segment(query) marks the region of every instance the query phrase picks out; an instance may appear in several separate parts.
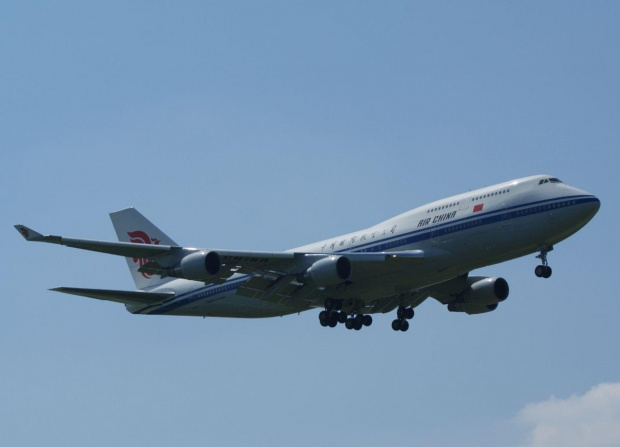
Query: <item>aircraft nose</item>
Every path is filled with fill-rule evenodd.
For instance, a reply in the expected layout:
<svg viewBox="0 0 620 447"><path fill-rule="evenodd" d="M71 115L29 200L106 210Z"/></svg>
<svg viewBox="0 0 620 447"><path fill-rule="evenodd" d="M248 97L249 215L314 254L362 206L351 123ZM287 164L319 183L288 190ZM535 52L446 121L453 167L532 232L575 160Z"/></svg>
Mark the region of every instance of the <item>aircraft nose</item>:
<svg viewBox="0 0 620 447"><path fill-rule="evenodd" d="M581 204L582 214L587 221L596 215L600 208L601 203L599 198L583 190L576 189L577 195L581 197Z"/></svg>
<svg viewBox="0 0 620 447"><path fill-rule="evenodd" d="M599 200L596 196L592 196L592 200L588 203L589 211L590 211L592 216L593 216L599 211L601 203L600 202L600 198Z"/></svg>

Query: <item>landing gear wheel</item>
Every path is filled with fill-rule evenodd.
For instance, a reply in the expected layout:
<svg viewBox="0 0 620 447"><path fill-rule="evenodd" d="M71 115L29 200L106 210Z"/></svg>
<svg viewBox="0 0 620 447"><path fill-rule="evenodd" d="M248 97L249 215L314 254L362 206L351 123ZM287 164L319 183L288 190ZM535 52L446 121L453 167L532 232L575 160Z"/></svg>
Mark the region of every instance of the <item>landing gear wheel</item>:
<svg viewBox="0 0 620 447"><path fill-rule="evenodd" d="M407 320L403 320L400 325L400 331L405 332L409 329L409 324Z"/></svg>
<svg viewBox="0 0 620 447"><path fill-rule="evenodd" d="M364 315L363 318L363 325L367 327L371 325L373 320L372 319L371 315Z"/></svg>
<svg viewBox="0 0 620 447"><path fill-rule="evenodd" d="M329 311L330 310L334 309L335 305L335 301L331 298L326 298L324 303L325 309Z"/></svg>
<svg viewBox="0 0 620 447"><path fill-rule="evenodd" d="M345 327L350 330L353 329L354 325L354 320L352 318L348 318L345 323Z"/></svg>
<svg viewBox="0 0 620 447"><path fill-rule="evenodd" d="M330 327L334 327L338 324L339 320L339 315L337 312L333 312L333 311L329 314L328 321Z"/></svg>
<svg viewBox="0 0 620 447"><path fill-rule="evenodd" d="M540 265L535 268L535 274L537 277L541 277L546 279L552 276L552 271L551 267L543 265Z"/></svg>
<svg viewBox="0 0 620 447"><path fill-rule="evenodd" d="M406 309L405 316L406 319L409 320L413 318L415 313L413 308L411 307L410 307Z"/></svg>
<svg viewBox="0 0 620 447"><path fill-rule="evenodd" d="M392 323L392 329L395 331L399 331L401 328L401 320L397 319L394 319Z"/></svg>
<svg viewBox="0 0 620 447"><path fill-rule="evenodd" d="M399 320L405 319L407 310L405 307L401 306L397 309L397 316Z"/></svg>
<svg viewBox="0 0 620 447"><path fill-rule="evenodd" d="M348 317L346 313L344 312L339 312L338 317L338 322L340 323L344 323L346 322Z"/></svg>
<svg viewBox="0 0 620 447"><path fill-rule="evenodd" d="M540 278L541 276L542 278L544 274L546 269L545 270L545 266L542 265L538 265L535 269L535 275Z"/></svg>
<svg viewBox="0 0 620 447"><path fill-rule="evenodd" d="M362 321L361 321L356 318L354 321L353 325L353 329L357 331L361 330L361 329L363 325Z"/></svg>

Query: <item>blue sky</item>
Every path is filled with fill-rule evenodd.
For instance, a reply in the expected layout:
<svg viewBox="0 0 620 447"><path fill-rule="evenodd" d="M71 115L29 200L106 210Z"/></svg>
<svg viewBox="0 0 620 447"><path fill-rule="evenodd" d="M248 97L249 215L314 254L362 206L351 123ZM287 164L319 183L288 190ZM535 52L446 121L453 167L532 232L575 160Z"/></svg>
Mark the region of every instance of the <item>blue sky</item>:
<svg viewBox="0 0 620 447"><path fill-rule="evenodd" d="M294 445L554 446L579 447L579 420L565 417L595 408L602 421L620 418L619 304L617 297L618 148L620 141L620 34L617 2L330 2L226 2L63 2L45 3L7 2L0 17L0 143L4 290L0 326L0 443L17 446L48 445ZM11 225L21 222L45 233L113 240L115 235L107 213L129 206L136 207L182 245L277 251L359 229L435 199L514 178L549 172L601 198L603 208L590 224L550 254L554 276L546 282L533 276L534 256L483 269L476 274L501 275L510 282L512 296L493 313L476 316L452 314L432 299L420 306L407 334L392 332L390 315L376 317L372 328L358 332L320 328L316 311L266 321L132 316L120 305L47 292L55 286L130 289L132 282L122 258L24 242ZM589 446L618 445L620 434L611 428L610 441L589 439ZM540 435L554 430L567 436L565 440Z"/></svg>

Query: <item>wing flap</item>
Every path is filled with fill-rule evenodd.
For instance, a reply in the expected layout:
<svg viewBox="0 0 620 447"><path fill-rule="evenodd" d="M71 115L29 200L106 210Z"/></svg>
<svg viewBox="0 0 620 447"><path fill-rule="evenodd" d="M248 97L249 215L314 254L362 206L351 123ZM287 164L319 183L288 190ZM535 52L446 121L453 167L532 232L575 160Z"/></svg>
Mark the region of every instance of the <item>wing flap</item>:
<svg viewBox="0 0 620 447"><path fill-rule="evenodd" d="M118 290L96 289L81 288L65 287L59 287L50 290L63 293L87 297L96 299L116 302L126 304L145 304L149 305L161 303L175 296L175 292L168 292L158 293L138 291L126 291Z"/></svg>

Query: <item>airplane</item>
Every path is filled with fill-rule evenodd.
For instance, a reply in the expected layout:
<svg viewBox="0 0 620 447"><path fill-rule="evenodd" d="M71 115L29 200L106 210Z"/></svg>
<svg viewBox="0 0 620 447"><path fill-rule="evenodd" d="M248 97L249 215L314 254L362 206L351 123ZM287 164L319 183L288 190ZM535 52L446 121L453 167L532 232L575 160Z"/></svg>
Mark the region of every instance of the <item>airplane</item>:
<svg viewBox="0 0 620 447"><path fill-rule="evenodd" d="M134 291L61 287L50 290L121 303L133 314L250 318L282 316L320 308L319 321L324 328L344 324L347 329L359 330L372 324L372 315L397 311L391 327L395 331L407 331L416 307L432 296L451 312L463 312L472 315L494 311L509 295L509 283L501 277L469 276L472 270L535 253L540 261L534 272L537 277L548 278L553 274L547 256L554 246L586 225L600 209L600 200L592 194L568 185L549 175L538 175L506 182L439 200L406 212L368 228L288 250L273 252L181 247L134 208L127 208L110 214L119 242L88 240L41 234L23 225L14 225L27 241L45 242L125 257L136 286Z"/></svg>

